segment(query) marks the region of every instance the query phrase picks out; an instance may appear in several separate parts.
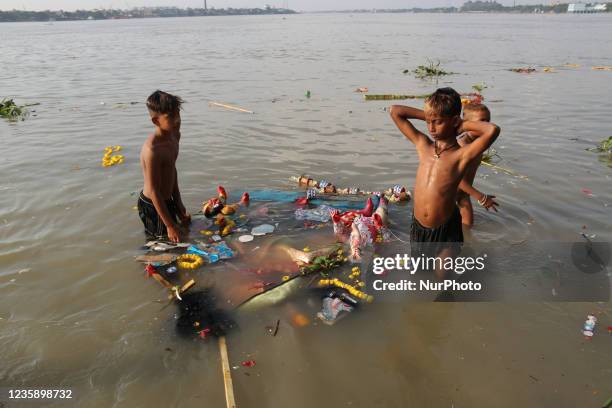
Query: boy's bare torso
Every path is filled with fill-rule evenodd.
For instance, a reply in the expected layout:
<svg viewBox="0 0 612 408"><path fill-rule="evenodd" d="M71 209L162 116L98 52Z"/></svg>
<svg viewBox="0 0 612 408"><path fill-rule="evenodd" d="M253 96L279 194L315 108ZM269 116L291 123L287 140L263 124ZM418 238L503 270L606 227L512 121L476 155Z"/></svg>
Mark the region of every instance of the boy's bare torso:
<svg viewBox="0 0 612 408"><path fill-rule="evenodd" d="M453 212L456 205L456 195L459 184L466 170L466 165L462 162L461 150L458 146L444 151L436 158L433 143L428 143L417 149L419 160L415 183L414 206L414 214L419 223L425 227L434 228L445 223Z"/></svg>
<svg viewBox="0 0 612 408"><path fill-rule="evenodd" d="M171 135L163 137L153 134L148 137L141 150L140 159L145 182L144 183L143 193L146 197L151 198L154 190L159 192L162 199L167 200L172 197L176 181L176 162L179 151L179 141L180 135L174 136ZM152 172L157 176L154 178L156 186L151 186L146 176L146 172Z"/></svg>

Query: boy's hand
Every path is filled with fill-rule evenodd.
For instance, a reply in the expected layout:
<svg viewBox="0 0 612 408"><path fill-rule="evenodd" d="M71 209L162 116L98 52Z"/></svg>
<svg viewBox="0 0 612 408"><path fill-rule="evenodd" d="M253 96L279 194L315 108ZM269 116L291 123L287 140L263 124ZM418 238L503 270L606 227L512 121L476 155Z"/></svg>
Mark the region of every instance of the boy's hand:
<svg viewBox="0 0 612 408"><path fill-rule="evenodd" d="M182 241L181 232L177 226L173 225L168 227L167 226L167 231L168 237L171 242L177 243Z"/></svg>
<svg viewBox="0 0 612 408"><path fill-rule="evenodd" d="M188 213L184 212L179 218L182 226L185 227L189 226L191 222L191 215Z"/></svg>
<svg viewBox="0 0 612 408"><path fill-rule="evenodd" d="M479 204L483 206L488 212L491 208L496 212L498 212L497 206L500 205L494 200L495 196L491 195L483 194L483 196L478 200Z"/></svg>

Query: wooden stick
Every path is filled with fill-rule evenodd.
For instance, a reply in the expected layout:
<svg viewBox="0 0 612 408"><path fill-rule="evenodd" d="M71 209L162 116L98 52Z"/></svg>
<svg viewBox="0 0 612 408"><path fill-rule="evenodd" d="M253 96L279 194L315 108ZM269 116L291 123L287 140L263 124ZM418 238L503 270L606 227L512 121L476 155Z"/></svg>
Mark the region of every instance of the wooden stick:
<svg viewBox="0 0 612 408"><path fill-rule="evenodd" d="M152 273L151 275L152 277L166 288L170 290L172 290L173 285L169 282L162 276L158 273Z"/></svg>
<svg viewBox="0 0 612 408"><path fill-rule="evenodd" d="M429 94L417 95L403 95L385 94L379 95L373 94L364 95L365 101L376 100L392 100L415 99L425 99L430 96Z"/></svg>
<svg viewBox="0 0 612 408"><path fill-rule="evenodd" d="M241 112L253 114L255 112L246 109L235 106L220 103L216 102L209 102L209 105L212 106L222 107L231 110L233 110Z"/></svg>
<svg viewBox="0 0 612 408"><path fill-rule="evenodd" d="M179 290L179 295L182 294L188 290L195 285L195 280L191 279L191 280L185 283ZM170 300L176 297L176 294L173 290L172 292L169 296L168 294L168 300ZM173 289L171 288L170 288L171 290Z"/></svg>
<svg viewBox="0 0 612 408"><path fill-rule="evenodd" d="M481 161L481 165L482 164L486 165L492 168L520 178L523 179L528 179L528 177L523 175L521 175L509 169L504 168L484 161Z"/></svg>
<svg viewBox="0 0 612 408"><path fill-rule="evenodd" d="M235 408L236 406L234 395L233 385L230 368L227 349L226 341L225 336L220 336L218 340L221 360L225 391L226 401L227 408Z"/></svg>

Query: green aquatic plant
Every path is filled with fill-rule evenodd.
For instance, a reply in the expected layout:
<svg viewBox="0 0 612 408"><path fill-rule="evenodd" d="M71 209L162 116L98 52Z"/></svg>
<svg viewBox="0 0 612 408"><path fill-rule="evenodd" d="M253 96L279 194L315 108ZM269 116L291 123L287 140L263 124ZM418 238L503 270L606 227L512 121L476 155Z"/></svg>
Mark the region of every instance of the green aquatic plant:
<svg viewBox="0 0 612 408"><path fill-rule="evenodd" d="M495 164L495 162L498 162L501 158L501 157L494 148L489 149L483 153L481 160L482 163L491 164Z"/></svg>
<svg viewBox="0 0 612 408"><path fill-rule="evenodd" d="M472 85L472 89L478 93L481 94L484 89L488 88L488 86L483 82L481 83Z"/></svg>
<svg viewBox="0 0 612 408"><path fill-rule="evenodd" d="M25 119L29 112L26 106L20 106L15 103L12 99L2 99L0 102L0 116L10 121L23 120Z"/></svg>
<svg viewBox="0 0 612 408"><path fill-rule="evenodd" d="M589 151L599 153L601 154L600 161L606 164L610 167L612 167L612 136L609 137L601 141L598 146L592 148L586 149Z"/></svg>
<svg viewBox="0 0 612 408"><path fill-rule="evenodd" d="M450 75L451 73L444 70L440 68L440 61L435 62L428 59L426 65L419 65L416 69L412 71L416 78L421 79L430 79L437 78L441 76ZM407 70L404 70L404 73L407 73Z"/></svg>
<svg viewBox="0 0 612 408"><path fill-rule="evenodd" d="M591 148L587 149L587 150L599 153L605 153L609 155L612 155L612 136L611 136L606 139L602 140L599 145L593 148Z"/></svg>

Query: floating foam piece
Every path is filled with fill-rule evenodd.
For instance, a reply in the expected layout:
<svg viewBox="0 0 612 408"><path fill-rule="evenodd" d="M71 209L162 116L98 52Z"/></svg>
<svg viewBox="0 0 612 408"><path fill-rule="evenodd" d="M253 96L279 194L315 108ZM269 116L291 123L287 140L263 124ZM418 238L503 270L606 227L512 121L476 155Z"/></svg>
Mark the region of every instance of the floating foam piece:
<svg viewBox="0 0 612 408"><path fill-rule="evenodd" d="M267 224L263 224L256 227L255 227L251 230L251 234L255 236L265 235L273 232L275 228L273 225Z"/></svg>

